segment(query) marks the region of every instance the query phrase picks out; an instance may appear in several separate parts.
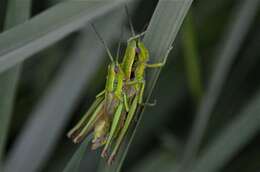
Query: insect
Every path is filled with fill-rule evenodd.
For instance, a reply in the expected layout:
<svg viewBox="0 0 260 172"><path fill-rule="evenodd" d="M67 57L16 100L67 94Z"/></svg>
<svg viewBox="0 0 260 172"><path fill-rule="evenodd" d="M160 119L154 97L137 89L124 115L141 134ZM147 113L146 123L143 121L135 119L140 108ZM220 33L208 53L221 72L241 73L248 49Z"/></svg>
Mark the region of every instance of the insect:
<svg viewBox="0 0 260 172"><path fill-rule="evenodd" d="M133 67L131 69L134 74L132 78L127 75L125 75L128 80L125 80L125 87L128 89L133 90L132 93L127 93L131 100L132 100L130 108L128 113L127 113L125 122L123 127L121 130L111 154L108 160L108 164L112 163L114 159L126 133L132 121L136 111L138 105L146 105L143 101L143 95L145 88L145 79L144 77L146 68L158 68L164 66L166 62L166 58L171 50L173 48L169 48L167 52L163 62L150 64L148 63L149 59L149 52L142 41L141 42L139 35L137 38L136 36L131 38L130 37L130 41L134 41L136 46L135 48L136 54L135 54ZM128 56L123 57L129 59L123 59L123 63L124 65L124 61L131 60L133 60ZM129 71L125 71L126 74Z"/></svg>
<svg viewBox="0 0 260 172"><path fill-rule="evenodd" d="M104 46L111 62L108 66L108 71L105 89L97 95L95 100L87 112L79 122L67 135L76 143L80 142L87 135L93 130L92 149L96 149L99 147L104 146L101 156L107 159L108 164L112 163L135 115L138 105L146 105L143 102L143 96L145 88L145 68L155 68L162 67L165 63L167 59L160 63L149 64L149 52L140 38L144 33L130 37L127 42L127 46L121 63L118 62L118 54L116 60L114 60L108 48L100 35L96 31L96 33ZM166 56L170 53L170 48ZM133 28L131 23L130 26Z"/></svg>
<svg viewBox="0 0 260 172"><path fill-rule="evenodd" d="M96 149L99 147L104 145L113 136L114 130L111 130L114 128L113 124L110 128L111 121L113 120L114 125L116 118L115 120L114 116L120 116L116 114L121 114L123 110L128 111L128 106L126 100L126 96L122 91L124 75L122 70L117 61L114 60L107 46L105 46L107 53L110 58L111 62L108 66L108 72L106 82L105 90L98 94L95 100L87 112L74 128L71 129L68 134L68 137L72 139L74 143L78 143L88 135L94 129L92 143L92 149Z"/></svg>

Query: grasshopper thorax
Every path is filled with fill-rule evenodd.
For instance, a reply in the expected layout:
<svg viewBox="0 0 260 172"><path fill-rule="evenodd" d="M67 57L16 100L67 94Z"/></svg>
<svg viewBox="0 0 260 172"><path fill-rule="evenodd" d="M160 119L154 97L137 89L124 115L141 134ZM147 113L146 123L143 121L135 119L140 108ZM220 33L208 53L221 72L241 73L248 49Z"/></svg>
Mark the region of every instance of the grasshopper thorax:
<svg viewBox="0 0 260 172"><path fill-rule="evenodd" d="M147 62L149 58L149 54L148 50L145 46L144 43L139 40L137 42L137 46L136 50L138 57L138 61L143 63Z"/></svg>

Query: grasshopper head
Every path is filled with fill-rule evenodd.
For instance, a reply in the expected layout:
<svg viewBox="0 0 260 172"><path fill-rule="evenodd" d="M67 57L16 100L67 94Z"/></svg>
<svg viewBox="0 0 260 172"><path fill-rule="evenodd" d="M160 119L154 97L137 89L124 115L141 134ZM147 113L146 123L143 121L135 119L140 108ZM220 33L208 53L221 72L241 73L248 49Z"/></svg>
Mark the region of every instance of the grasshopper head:
<svg viewBox="0 0 260 172"><path fill-rule="evenodd" d="M131 48L136 47L136 45L137 39L135 38L131 39L129 39L127 43L129 47L133 47Z"/></svg>
<svg viewBox="0 0 260 172"><path fill-rule="evenodd" d="M123 72L121 64L120 65L118 61L116 61L116 62L113 67L114 67L114 71L116 74L121 73Z"/></svg>
<svg viewBox="0 0 260 172"><path fill-rule="evenodd" d="M110 63L108 66L108 70L109 74L113 75L117 72L115 70L116 64L115 63Z"/></svg>

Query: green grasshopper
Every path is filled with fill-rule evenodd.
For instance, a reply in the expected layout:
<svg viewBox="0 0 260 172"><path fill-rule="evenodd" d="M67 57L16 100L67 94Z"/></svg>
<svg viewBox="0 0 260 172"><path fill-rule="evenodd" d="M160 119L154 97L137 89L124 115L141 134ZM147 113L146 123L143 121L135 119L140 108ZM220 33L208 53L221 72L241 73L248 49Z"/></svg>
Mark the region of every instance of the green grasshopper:
<svg viewBox="0 0 260 172"><path fill-rule="evenodd" d="M104 46L108 55L110 59L111 63L108 67L108 72L106 82L105 90L97 95L95 100L87 112L74 128L69 131L68 136L70 138L76 143L80 142L89 134L91 130L94 130L94 137L92 141L92 149L97 149L97 148L106 144L102 153L102 157L106 157L106 152L115 136L119 132L121 127L119 126L120 120L122 127L123 120L126 113L129 109L125 92L123 92L123 83L126 78L130 78L131 70L132 66L134 62L135 52L136 45L134 41L129 41L125 54L124 59L126 59L122 64L118 64L118 60L114 60L109 50L104 41L101 37L96 31L93 25L94 30ZM123 66L125 72L127 71L125 75L121 66ZM110 122L112 117L112 123Z"/></svg>
<svg viewBox="0 0 260 172"><path fill-rule="evenodd" d="M119 63L119 67L123 72L123 77L124 82L128 81L130 78L132 70L132 67L135 59L136 53L136 42L134 41L128 41L128 43L124 56L123 61L120 65ZM101 154L102 157L108 157L107 152L111 144L116 137L120 131L120 126L118 126L120 119L124 119L125 113L127 112L120 111L123 113L116 113L114 116L113 122L112 123L110 132L105 146ZM122 96L124 97L125 107L125 111L129 111L129 108L127 103L129 99L127 96ZM125 93L123 93L123 95L128 95Z"/></svg>
<svg viewBox="0 0 260 172"><path fill-rule="evenodd" d="M123 91L123 82L130 79L133 64L135 59L136 51L136 41L131 40L128 43L122 64L118 64L118 61L115 61L105 43L99 34L97 34L105 47L108 55L110 57L111 63L108 67L108 71L106 83L105 90L100 93L96 96L96 99L87 112L84 116L74 128L69 131L68 136L70 138L76 143L81 142L90 131L94 129L94 137L92 141L92 149L95 149L105 144L105 146L102 152L102 157L106 157L107 150L115 137L116 133L119 133L120 129L119 122L124 120L123 116L129 109L126 95ZM112 122L110 127L110 116L112 116ZM122 102L125 104L123 108Z"/></svg>
<svg viewBox="0 0 260 172"><path fill-rule="evenodd" d="M111 164L113 161L127 131L132 121L136 111L138 104L141 105L145 105L145 103L143 103L143 95L145 88L145 79L144 77L146 68L158 68L164 66L166 62L166 58L164 58L164 61L160 63L148 64L149 58L149 52L142 41L140 39L139 40L140 36L135 36L129 39L132 42L136 42L128 45L130 46L135 45L137 46L134 46L136 54L135 53L134 59L130 59L134 57L132 56L124 56L122 66L124 66L124 62L129 61L135 61L133 65L135 66L135 70L130 72L134 72L134 74L133 78L128 77L131 75L126 75L127 80L125 80L125 86L130 90L134 89L134 93L127 93L128 97L132 99L132 102L123 127L121 130L117 139L114 147L110 156L108 160L108 164ZM167 57L171 49L171 48L167 51L166 57ZM129 71L125 70L125 74ZM122 69L127 69L128 68L124 68Z"/></svg>
<svg viewBox="0 0 260 172"><path fill-rule="evenodd" d="M94 130L94 136L92 142L92 150L104 145L108 141L108 144L112 138L114 134L115 123L118 123L119 118L114 118L114 116L121 116L123 109L128 112L128 106L126 100L126 95L122 92L124 75L122 70L117 61L114 60L109 50L104 43L108 56L110 57L111 63L108 67L108 72L106 82L105 90L100 93L96 96L96 99L91 106L87 112L75 127L69 131L68 136L70 138L76 143L80 142L85 136L89 134L91 130ZM110 130L110 128L111 119L113 120L112 125Z"/></svg>
<svg viewBox="0 0 260 172"><path fill-rule="evenodd" d="M139 38L144 34L142 34L131 37L128 41L127 47L121 64L118 63L118 58L115 62L110 52L105 43L97 32L96 32L105 47L109 57L110 57L111 63L108 68L108 71L105 90L96 96L96 99L82 119L79 122L67 135L76 143L80 142L92 130L94 130L94 136L92 142L92 150L105 145L101 154L102 157L107 157L108 149L113 150L108 159L108 164L111 164L132 121L138 105L144 105L143 100L143 95L145 88L145 81L144 76L146 67L153 68L161 67L165 64L166 58L163 63L148 64L149 56L149 52ZM131 103L129 107L128 103Z"/></svg>
<svg viewBox="0 0 260 172"><path fill-rule="evenodd" d="M81 142L89 132L93 129L94 131L94 137L92 141L92 149L95 149L105 144L106 142L106 134L108 133L110 125L110 118L112 118L113 114L121 113L123 106L119 92L121 86L120 82L120 78L114 71L115 67L114 62L108 66L108 72L105 90L105 92L97 95L96 99L91 106L87 112L84 116L74 128L68 133L68 137L72 138L75 143ZM114 84L115 82L115 78L119 79L118 80L116 88Z"/></svg>

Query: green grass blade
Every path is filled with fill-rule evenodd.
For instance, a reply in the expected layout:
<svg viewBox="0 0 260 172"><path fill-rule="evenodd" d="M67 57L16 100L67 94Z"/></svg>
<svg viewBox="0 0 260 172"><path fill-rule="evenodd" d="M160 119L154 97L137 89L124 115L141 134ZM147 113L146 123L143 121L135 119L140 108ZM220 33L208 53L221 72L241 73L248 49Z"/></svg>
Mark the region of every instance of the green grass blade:
<svg viewBox="0 0 260 172"><path fill-rule="evenodd" d="M195 104L199 104L203 92L200 67L199 57L196 45L196 41L193 22L192 13L189 13L186 18L183 29L182 36L182 41L183 47L182 47L184 55L184 59L186 68L186 72L187 80L190 92L192 97Z"/></svg>
<svg viewBox="0 0 260 172"><path fill-rule="evenodd" d="M68 163L63 171L64 172L78 172L80 167L81 162L83 158L86 154L89 142L91 142L91 137L87 137L81 144Z"/></svg>
<svg viewBox="0 0 260 172"><path fill-rule="evenodd" d="M75 45L75 50L69 54L68 60L64 66L59 71L53 81L32 113L29 120L25 125L25 126L15 143L7 161L6 166L7 172L20 170L29 172L34 171L45 163L58 140L60 135L64 128L71 112L75 106L78 98L83 90L85 90L85 85L88 84L91 78L97 70L97 68L103 59L99 58L105 54L99 41L94 33L92 28L87 27L79 37L79 41ZM113 39L118 38L118 26L116 22L111 23L107 18L114 18L120 14L114 12L112 13L106 14L106 18L100 18L98 22L95 23L98 30L105 40L109 40L109 44ZM34 163L30 163L33 158ZM25 158L24 154L28 155Z"/></svg>
<svg viewBox="0 0 260 172"><path fill-rule="evenodd" d="M235 156L253 137L259 133L260 129L260 115L259 117L260 109L260 92L258 92L255 97L242 111L240 115L230 124L217 135L205 149L201 153L201 158L200 156L196 162L195 160L194 166L192 172L212 172L221 171L221 168Z"/></svg>
<svg viewBox="0 0 260 172"><path fill-rule="evenodd" d="M153 15L144 38L144 42L146 46L150 51L151 63L157 62L161 62L165 56L168 49L173 42L179 30L185 16L193 0L174 1L176 0L160 0ZM135 126L133 133L129 133L130 138L129 142L121 146L122 148L118 155L118 160L109 168L104 165L104 168L99 171L120 171L122 165L136 130ZM149 101L152 91L159 76L160 70L158 69L156 70L149 70L147 84L147 89L148 91L145 96L145 100ZM144 110L140 111L140 118ZM139 117L137 127L140 121Z"/></svg>
<svg viewBox="0 0 260 172"><path fill-rule="evenodd" d="M251 0L247 1L241 1L239 8L234 11L235 17L235 21L232 17L232 22L229 29L228 34L223 37L226 41L225 42L221 41L220 53L217 57L218 62L209 83L208 91L206 92L198 111L192 131L192 132L188 140L188 143L184 155L183 161L180 168L183 169L189 168L189 165L197 153L209 119L222 88L229 71L239 49L247 33L256 13L259 2L258 0Z"/></svg>
<svg viewBox="0 0 260 172"><path fill-rule="evenodd" d="M180 28L186 14L193 0L173 1L175 0L161 0L158 4L153 15L147 30L147 34L145 35L144 42L150 52L151 59L151 63L156 62L163 61L163 60L168 49L175 39L178 32ZM153 70L149 71L147 79L147 87L146 102L148 102L151 96L153 90L158 79L160 73L160 69L156 69L158 70ZM134 131L129 142L128 147L129 147L139 123L143 113L144 109L140 113L140 118Z"/></svg>
<svg viewBox="0 0 260 172"><path fill-rule="evenodd" d="M223 109L224 112L227 108L229 108L228 102L233 99L238 99L233 95L237 95L238 98L240 95L235 94L240 91L241 87L241 84L243 84L248 76L250 72L253 68L258 65L258 59L260 51L258 46L260 41L260 32L258 32L254 34L254 38L248 41L245 49L242 53L242 59L241 59L237 62L237 66L233 71L233 72L230 77L232 78L231 82L226 84L225 89L228 90L228 94L225 94L225 99L227 100L222 101L222 103L227 105Z"/></svg>
<svg viewBox="0 0 260 172"><path fill-rule="evenodd" d="M20 65L17 66L5 72L0 74L0 160L2 160L3 154L5 147L7 136L13 105L15 95L16 91L16 87L19 76L20 70ZM24 22L28 19L30 15L31 5L31 0L24 0L23 3L20 3L20 0L9 0L7 6L7 10L4 28L6 30L14 26Z"/></svg>
<svg viewBox="0 0 260 172"><path fill-rule="evenodd" d="M4 33L0 34L0 73L14 65L28 58L32 55L49 46L73 32L78 30L83 27L86 23L94 18L99 16L113 9L124 2L126 0L116 0L107 2L101 1L89 1L85 0L79 1L71 1L63 2L53 7L33 18L29 21Z"/></svg>

